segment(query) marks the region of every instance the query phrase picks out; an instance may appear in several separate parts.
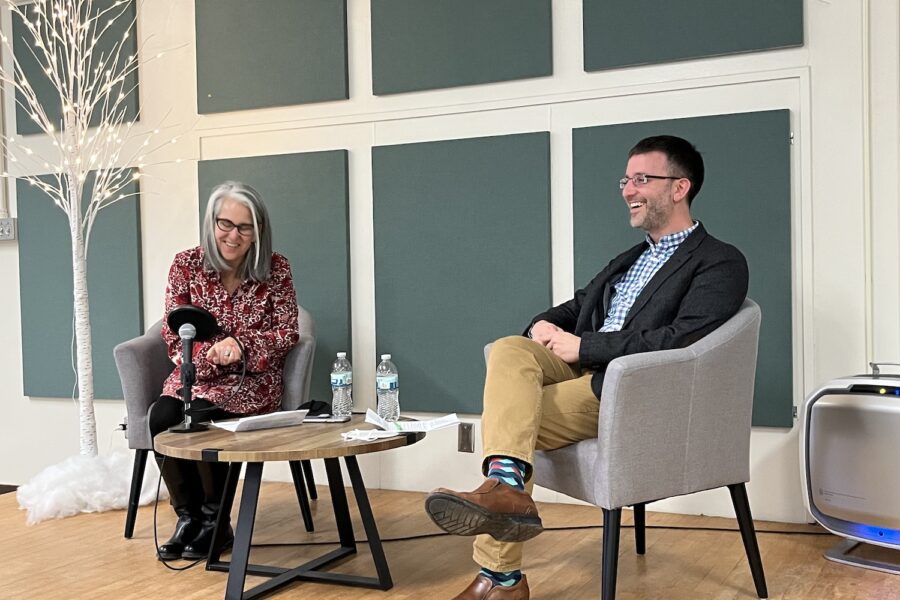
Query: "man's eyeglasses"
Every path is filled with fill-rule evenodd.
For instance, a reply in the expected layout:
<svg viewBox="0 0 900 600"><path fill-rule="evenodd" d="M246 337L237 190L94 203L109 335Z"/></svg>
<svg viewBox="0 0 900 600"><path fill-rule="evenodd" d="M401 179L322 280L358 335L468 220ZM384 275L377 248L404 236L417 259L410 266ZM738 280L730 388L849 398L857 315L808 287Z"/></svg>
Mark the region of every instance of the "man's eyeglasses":
<svg viewBox="0 0 900 600"><path fill-rule="evenodd" d="M219 218L215 220L217 228L224 232L230 232L236 228L241 236L248 237L254 233L254 226L251 224L244 224L238 225L227 219Z"/></svg>
<svg viewBox="0 0 900 600"><path fill-rule="evenodd" d="M637 187L645 185L652 179L669 179L673 180L682 179L682 177L670 176L664 176L652 175L641 173L637 173L630 177L624 176L619 181L619 188L624 189L630 180Z"/></svg>

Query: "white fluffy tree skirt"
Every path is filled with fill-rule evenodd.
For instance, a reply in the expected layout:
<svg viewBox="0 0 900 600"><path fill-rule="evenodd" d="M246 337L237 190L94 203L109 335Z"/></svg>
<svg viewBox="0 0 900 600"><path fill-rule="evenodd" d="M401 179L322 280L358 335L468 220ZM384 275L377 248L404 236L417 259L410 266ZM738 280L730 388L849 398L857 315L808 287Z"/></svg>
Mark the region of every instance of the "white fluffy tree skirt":
<svg viewBox="0 0 900 600"><path fill-rule="evenodd" d="M133 451L118 449L105 456L72 456L55 465L46 468L17 490L17 499L21 508L27 511L27 524L32 525L48 519L68 517L83 512L99 512L127 507L133 468ZM139 503L144 506L155 499L159 471L151 454L147 461ZM167 498L168 494L163 481L160 490L160 499Z"/></svg>

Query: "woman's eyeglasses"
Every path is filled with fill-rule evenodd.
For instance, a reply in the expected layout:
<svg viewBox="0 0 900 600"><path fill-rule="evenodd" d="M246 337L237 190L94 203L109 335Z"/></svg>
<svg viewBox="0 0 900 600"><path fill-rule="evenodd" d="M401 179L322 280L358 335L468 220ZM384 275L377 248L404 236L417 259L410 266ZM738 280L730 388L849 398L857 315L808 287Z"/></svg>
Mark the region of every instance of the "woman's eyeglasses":
<svg viewBox="0 0 900 600"><path fill-rule="evenodd" d="M251 224L242 224L238 225L227 219L219 218L215 221L218 229L224 232L230 232L236 228L241 236L248 237L254 233L254 226Z"/></svg>

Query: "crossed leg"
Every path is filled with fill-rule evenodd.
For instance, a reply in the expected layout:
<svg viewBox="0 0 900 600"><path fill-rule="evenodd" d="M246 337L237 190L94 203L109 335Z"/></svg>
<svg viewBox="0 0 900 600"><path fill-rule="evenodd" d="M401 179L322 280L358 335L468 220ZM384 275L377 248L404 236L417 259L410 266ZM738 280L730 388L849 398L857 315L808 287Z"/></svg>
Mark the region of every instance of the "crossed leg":
<svg viewBox="0 0 900 600"><path fill-rule="evenodd" d="M532 498L534 449L555 449L596 436L600 402L591 390L591 374L566 363L541 344L522 336L510 336L497 341L491 349L485 383L482 422L484 456L483 471L486 475L490 457L508 457L525 464L525 493L489 478L475 491L466 494L444 489L435 490L426 500L426 509L436 524L450 532L465 535L476 535L473 558L481 566L494 571L514 571L521 567L523 541L541 532L542 526Z"/></svg>
<svg viewBox="0 0 900 600"><path fill-rule="evenodd" d="M525 477L526 492L530 496L533 489L534 449L548 450L560 448L597 435L599 403L591 388L592 373L566 363L541 344L520 336L499 339L492 347L485 385L482 424L485 463L492 456L507 456L523 461L528 465ZM489 535L478 535L474 543L473 559L478 564L494 571L509 571L521 568L523 543L516 541L500 541Z"/></svg>

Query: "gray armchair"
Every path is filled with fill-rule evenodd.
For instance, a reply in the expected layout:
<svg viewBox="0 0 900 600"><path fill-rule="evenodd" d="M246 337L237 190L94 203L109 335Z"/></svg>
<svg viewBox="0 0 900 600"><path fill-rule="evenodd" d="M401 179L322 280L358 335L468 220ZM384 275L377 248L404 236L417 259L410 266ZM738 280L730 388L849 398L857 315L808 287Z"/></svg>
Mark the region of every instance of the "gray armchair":
<svg viewBox="0 0 900 600"><path fill-rule="evenodd" d="M168 357L166 346L160 335L162 321L153 325L145 334L115 346L114 357L121 381L126 405L127 423L126 435L129 447L136 451L125 528L125 538L131 538L133 531L147 457L153 446L148 424L148 412L151 405L159 396L164 381L175 367ZM300 336L298 343L286 356L284 371L284 389L282 399L282 410L292 410L307 402L316 343L315 321L303 307L298 307L299 313L298 321ZM306 487L311 498L316 499L317 495L311 467L308 461L291 461L290 468L307 531L314 530Z"/></svg>
<svg viewBox="0 0 900 600"><path fill-rule="evenodd" d="M622 507L634 506L636 553L645 553L645 505L652 501L725 486L729 488L758 597L767 598L767 589L745 486L749 478L749 446L760 315L759 306L747 298L738 313L713 332L686 348L630 355L613 360L607 368L601 395L598 436L554 451L537 451L534 468L537 484L601 507L604 516L601 590L601 600L614 600Z"/></svg>

